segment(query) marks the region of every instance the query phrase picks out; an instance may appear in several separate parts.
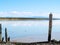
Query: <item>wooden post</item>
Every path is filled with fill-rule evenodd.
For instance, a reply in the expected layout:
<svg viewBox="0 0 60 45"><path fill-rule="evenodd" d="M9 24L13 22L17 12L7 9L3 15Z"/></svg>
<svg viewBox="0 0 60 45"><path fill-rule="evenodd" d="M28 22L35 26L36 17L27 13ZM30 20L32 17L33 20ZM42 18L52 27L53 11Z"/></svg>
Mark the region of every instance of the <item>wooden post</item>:
<svg viewBox="0 0 60 45"><path fill-rule="evenodd" d="M51 42L51 37L52 25L52 14L50 12L49 17L49 26L48 37L48 42Z"/></svg>
<svg viewBox="0 0 60 45"><path fill-rule="evenodd" d="M4 37L2 37L2 42L4 42Z"/></svg>
<svg viewBox="0 0 60 45"><path fill-rule="evenodd" d="M10 37L8 37L8 42L10 42Z"/></svg>
<svg viewBox="0 0 60 45"><path fill-rule="evenodd" d="M7 42L8 41L7 36L7 28L5 28L5 41Z"/></svg>
<svg viewBox="0 0 60 45"><path fill-rule="evenodd" d="M2 28L0 23L0 43L2 40Z"/></svg>

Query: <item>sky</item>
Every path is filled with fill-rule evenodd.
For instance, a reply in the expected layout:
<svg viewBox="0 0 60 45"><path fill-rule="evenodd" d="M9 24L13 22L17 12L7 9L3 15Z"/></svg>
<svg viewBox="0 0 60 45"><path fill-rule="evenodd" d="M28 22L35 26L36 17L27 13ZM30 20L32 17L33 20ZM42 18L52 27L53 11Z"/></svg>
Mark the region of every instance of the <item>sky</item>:
<svg viewBox="0 0 60 45"><path fill-rule="evenodd" d="M60 18L60 0L0 0L0 17L47 17L48 18L49 17L49 13L52 13L53 14L53 18ZM2 29L3 33L2 33L4 37L4 28L7 27L9 36L12 38L10 39L15 39L15 41L19 40L21 42L37 41L42 41L47 40L48 34L47 36L48 32L48 21L36 21L38 20L34 21L30 21L32 20L26 21L22 21L24 20L20 21L0 21L0 22L2 25L3 31ZM58 41L60 37L57 35L60 33L59 28L60 30L59 26L60 22L59 20L57 21L53 21L53 26L52 31L53 29L52 34L52 39L57 39ZM45 37L47 38L44 38Z"/></svg>
<svg viewBox="0 0 60 45"><path fill-rule="evenodd" d="M7 16L11 17L24 17L37 16L47 16L48 18L48 15L50 12L54 14L54 18L55 17L59 17L60 11L59 12L60 8L60 0L0 0L0 7L1 5L0 10L0 16L5 17L3 16L7 17L5 16L9 17ZM18 15L19 16L17 16L17 15ZM58 15L59 16L57 16L57 15Z"/></svg>

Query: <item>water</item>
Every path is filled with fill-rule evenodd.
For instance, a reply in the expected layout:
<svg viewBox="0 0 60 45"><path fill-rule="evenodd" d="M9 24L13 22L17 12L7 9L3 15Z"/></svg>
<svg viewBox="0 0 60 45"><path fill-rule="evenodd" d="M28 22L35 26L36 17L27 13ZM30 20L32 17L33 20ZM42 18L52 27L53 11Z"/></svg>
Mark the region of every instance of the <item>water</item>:
<svg viewBox="0 0 60 45"><path fill-rule="evenodd" d="M49 22L50 21L44 21L34 20L31 20L27 21L0 21L0 22L2 25L2 33L4 38L4 35L5 31L4 33L5 26L8 30L8 36L12 37L11 38L11 40L13 40L17 41L17 40L21 42L25 42L23 41L27 42L36 41L47 41L48 36ZM53 21L53 22L52 26L53 24L52 31L52 39L54 39L59 40L60 36L59 38L60 30L60 21L58 20Z"/></svg>

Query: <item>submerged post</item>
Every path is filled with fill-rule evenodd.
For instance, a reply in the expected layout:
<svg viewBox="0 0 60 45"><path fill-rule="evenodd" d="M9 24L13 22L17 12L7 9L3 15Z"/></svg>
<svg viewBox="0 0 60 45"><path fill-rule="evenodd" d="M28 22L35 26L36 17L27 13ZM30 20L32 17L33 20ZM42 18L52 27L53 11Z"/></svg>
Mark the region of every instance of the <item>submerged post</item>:
<svg viewBox="0 0 60 45"><path fill-rule="evenodd" d="M2 28L0 23L0 43L2 40Z"/></svg>
<svg viewBox="0 0 60 45"><path fill-rule="evenodd" d="M8 42L10 42L10 37L8 37Z"/></svg>
<svg viewBox="0 0 60 45"><path fill-rule="evenodd" d="M5 28L5 41L7 42L8 41L7 36L7 28Z"/></svg>
<svg viewBox="0 0 60 45"><path fill-rule="evenodd" d="M50 12L49 17L49 26L48 37L48 42L51 42L51 37L52 25L52 14Z"/></svg>
<svg viewBox="0 0 60 45"><path fill-rule="evenodd" d="M4 37L2 37L2 42L4 42Z"/></svg>

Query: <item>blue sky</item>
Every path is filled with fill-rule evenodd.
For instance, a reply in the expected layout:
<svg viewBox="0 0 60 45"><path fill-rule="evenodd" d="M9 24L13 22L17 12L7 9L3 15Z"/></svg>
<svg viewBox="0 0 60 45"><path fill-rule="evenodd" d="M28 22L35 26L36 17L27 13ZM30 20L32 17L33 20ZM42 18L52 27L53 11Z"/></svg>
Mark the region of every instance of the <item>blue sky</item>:
<svg viewBox="0 0 60 45"><path fill-rule="evenodd" d="M19 17L27 17L30 16L28 17L33 16L47 16L48 18L48 15L51 11L54 15L54 17L59 17L60 11L59 12L60 8L60 0L0 0L0 7L1 5L0 10L0 16L7 16L14 17L12 16L16 17L16 16ZM17 16L17 15L18 15L19 16Z"/></svg>
<svg viewBox="0 0 60 45"><path fill-rule="evenodd" d="M48 17L50 12L52 13L54 18L60 18L60 0L0 0L0 17ZM4 35L4 28L7 27L8 31L9 36L10 34L11 39L17 39L15 40L20 39L20 42L23 41L21 42L26 41L24 42L29 41L42 41L40 40L44 41L42 40L47 40L47 38L48 34L47 36L48 32L48 21L33 21L29 20L31 21L0 21L1 25L2 23L3 31L3 37ZM59 40L60 37L58 35L60 31L59 30L60 28L59 27L60 21L53 21L53 29L52 27L53 31L52 30L53 34L52 32L52 38L54 38L58 40ZM45 36L46 38L44 38Z"/></svg>

